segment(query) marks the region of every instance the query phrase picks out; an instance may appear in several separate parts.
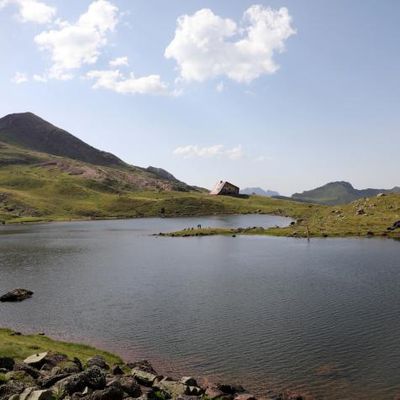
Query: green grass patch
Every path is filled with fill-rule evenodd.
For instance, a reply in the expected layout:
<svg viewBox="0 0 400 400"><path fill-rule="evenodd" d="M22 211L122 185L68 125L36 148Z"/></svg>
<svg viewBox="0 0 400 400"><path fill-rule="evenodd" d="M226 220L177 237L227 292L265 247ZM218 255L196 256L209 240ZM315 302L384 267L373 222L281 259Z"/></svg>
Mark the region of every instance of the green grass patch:
<svg viewBox="0 0 400 400"><path fill-rule="evenodd" d="M123 363L121 358L108 352L86 345L53 340L45 336L37 335L12 335L12 331L7 329L0 329L0 357L11 357L17 360L22 360L33 354L42 352L51 351L61 353L66 355L72 359L76 357L85 363L90 357L101 354L110 365Z"/></svg>

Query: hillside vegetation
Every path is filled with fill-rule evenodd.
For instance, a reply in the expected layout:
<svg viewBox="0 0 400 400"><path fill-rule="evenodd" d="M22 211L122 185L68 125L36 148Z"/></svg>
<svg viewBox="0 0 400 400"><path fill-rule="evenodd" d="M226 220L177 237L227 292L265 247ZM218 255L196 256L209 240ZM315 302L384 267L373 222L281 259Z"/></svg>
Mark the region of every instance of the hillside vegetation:
<svg viewBox="0 0 400 400"><path fill-rule="evenodd" d="M167 236L180 237L216 235L234 235L241 234L285 236L290 237L357 237L361 236L372 237L385 237L400 238L400 194L392 194L383 196L360 199L347 205L337 206L321 206L302 203L293 203L283 200L271 199L271 201L281 201L286 214L297 219L290 226L282 228L243 227L237 229L215 228L188 229L177 232L166 233ZM289 208L285 208L285 203L293 205Z"/></svg>

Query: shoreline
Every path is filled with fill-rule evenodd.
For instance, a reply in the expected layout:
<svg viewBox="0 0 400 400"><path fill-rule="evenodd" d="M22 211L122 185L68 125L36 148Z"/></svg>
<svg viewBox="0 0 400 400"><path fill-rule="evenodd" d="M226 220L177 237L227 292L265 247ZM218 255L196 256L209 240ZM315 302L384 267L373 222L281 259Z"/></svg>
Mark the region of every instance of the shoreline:
<svg viewBox="0 0 400 400"><path fill-rule="evenodd" d="M278 393L269 390L260 397L256 397L239 384L217 383L216 379L200 377L199 382L194 378L187 376L177 379L158 374L148 360L137 360L130 362L115 354L90 345L61 340L52 339L43 333L33 334L26 334L6 328L0 328L0 397L3 391L15 390L13 400L24 400L23 394L27 391L29 386L30 393L42 394L45 390L58 398L67 400L72 393L58 396L60 383L74 381L91 370L93 366L101 368L104 375L104 386L89 388L89 392L79 390L75 391L79 398L90 400L108 400L110 388L118 381L116 386L120 389L121 380L130 379L136 388L136 395L125 390L125 395L142 400L173 400L177 399L186 400L258 400L304 400L313 398L288 390ZM33 357L41 360L30 363L26 360ZM122 392L120 397L116 394L115 400L122 400ZM81 366L80 372L75 369L76 365ZM69 390L70 386L65 384L64 390ZM7 365L12 361L12 369ZM68 365L67 370L60 371L62 369ZM15 388L15 381L20 385Z"/></svg>

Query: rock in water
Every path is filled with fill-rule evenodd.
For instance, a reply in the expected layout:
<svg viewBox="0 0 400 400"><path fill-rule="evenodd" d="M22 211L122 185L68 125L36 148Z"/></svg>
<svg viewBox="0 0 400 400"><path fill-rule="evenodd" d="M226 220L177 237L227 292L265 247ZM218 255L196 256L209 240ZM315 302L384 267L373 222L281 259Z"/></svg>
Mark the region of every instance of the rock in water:
<svg viewBox="0 0 400 400"><path fill-rule="evenodd" d="M0 297L0 302L17 302L25 300L31 297L32 297L33 293L32 291L24 289L19 288L11 291L7 293Z"/></svg>

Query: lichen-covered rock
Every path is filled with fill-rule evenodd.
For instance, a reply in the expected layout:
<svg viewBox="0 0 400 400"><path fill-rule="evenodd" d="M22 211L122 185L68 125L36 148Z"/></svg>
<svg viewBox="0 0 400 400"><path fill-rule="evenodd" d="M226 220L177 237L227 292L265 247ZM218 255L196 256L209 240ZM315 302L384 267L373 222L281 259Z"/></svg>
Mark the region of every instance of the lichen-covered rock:
<svg viewBox="0 0 400 400"><path fill-rule="evenodd" d="M148 360L141 360L136 362L127 364L128 367L132 369L138 369L143 371L148 372L152 374L157 375L157 373L151 364Z"/></svg>
<svg viewBox="0 0 400 400"><path fill-rule="evenodd" d="M108 364L106 362L104 358L100 355L96 355L92 357L87 361L87 366L90 367L94 366L98 366L99 368L109 370L110 368Z"/></svg>
<svg viewBox="0 0 400 400"><path fill-rule="evenodd" d="M70 395L77 392L82 392L85 388L87 386L92 389L97 390L103 389L106 384L106 375L99 367L95 366L91 367L84 371L67 377L56 383L57 389L66 393Z"/></svg>
<svg viewBox="0 0 400 400"><path fill-rule="evenodd" d="M22 363L16 362L13 369L15 371L23 371L30 375L33 379L38 379L39 375L40 377L40 373L37 369L26 364L21 362Z"/></svg>
<svg viewBox="0 0 400 400"><path fill-rule="evenodd" d="M132 376L135 378L138 383L147 386L151 387L157 379L157 375L154 374L137 368L133 368L131 372Z"/></svg>
<svg viewBox="0 0 400 400"><path fill-rule="evenodd" d="M18 395L23 392L26 386L23 382L17 381L10 381L5 384L0 386L0 400L4 400L7 399L13 395Z"/></svg>
<svg viewBox="0 0 400 400"><path fill-rule="evenodd" d="M11 371L4 375L6 376L7 381L15 381L23 383L26 386L35 386L36 384L35 380L28 373L24 371Z"/></svg>

